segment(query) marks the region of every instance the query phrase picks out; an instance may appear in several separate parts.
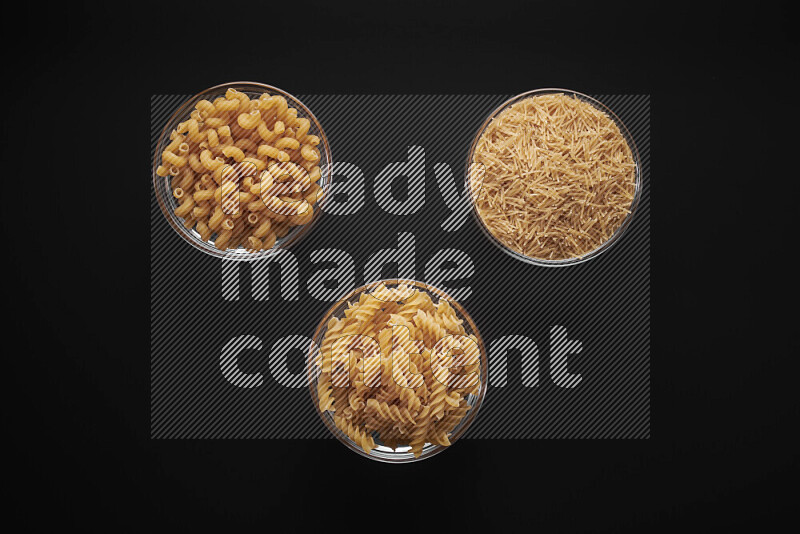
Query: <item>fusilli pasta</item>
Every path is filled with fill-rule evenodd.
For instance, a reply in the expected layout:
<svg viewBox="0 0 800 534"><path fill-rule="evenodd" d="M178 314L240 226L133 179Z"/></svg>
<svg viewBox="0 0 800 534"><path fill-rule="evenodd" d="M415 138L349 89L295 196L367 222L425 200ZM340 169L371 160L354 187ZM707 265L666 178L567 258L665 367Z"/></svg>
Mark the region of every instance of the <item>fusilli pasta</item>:
<svg viewBox="0 0 800 534"><path fill-rule="evenodd" d="M319 374L316 386L320 412L331 412L336 427L368 453L377 446L375 440L392 449L406 445L417 458L427 443L449 446L451 433L470 410L469 395L478 395L481 385L481 349L475 336L468 335L454 308L444 298L434 303L430 293L402 283L392 290L381 284L348 303L341 318L334 317L329 320L314 362Z"/></svg>

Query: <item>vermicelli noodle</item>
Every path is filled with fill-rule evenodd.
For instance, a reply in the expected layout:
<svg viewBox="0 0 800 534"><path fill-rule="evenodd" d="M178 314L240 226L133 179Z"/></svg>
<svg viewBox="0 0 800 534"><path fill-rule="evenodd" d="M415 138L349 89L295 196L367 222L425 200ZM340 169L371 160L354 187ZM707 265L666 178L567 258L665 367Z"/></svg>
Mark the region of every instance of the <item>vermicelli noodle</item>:
<svg viewBox="0 0 800 534"><path fill-rule="evenodd" d="M489 124L476 144L473 161L486 171L471 174L471 185L478 214L491 234L506 246L524 255L545 260L556 260L580 257L596 249L611 238L629 215L635 192L635 165L631 149L615 122L604 112L578 98L559 93L529 97L500 112Z"/></svg>

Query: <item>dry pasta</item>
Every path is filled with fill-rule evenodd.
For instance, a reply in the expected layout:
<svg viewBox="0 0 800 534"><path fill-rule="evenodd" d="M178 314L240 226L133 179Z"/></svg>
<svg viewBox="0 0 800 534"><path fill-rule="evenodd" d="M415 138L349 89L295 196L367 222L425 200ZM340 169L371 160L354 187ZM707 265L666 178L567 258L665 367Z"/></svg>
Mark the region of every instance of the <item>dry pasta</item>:
<svg viewBox="0 0 800 534"><path fill-rule="evenodd" d="M319 143L319 137L309 134L311 123L308 119L298 117L296 108L291 107L284 97L267 93L251 96L231 88L220 98L199 101L187 120L180 124L171 132L155 174L167 180L177 203L174 213L184 220L184 226L189 229L194 228L203 241L212 241L217 248L223 250L240 247L251 252L273 248L278 238L288 235L292 227L308 224L313 218L315 206L323 197L323 190L318 184L321 177Z"/></svg>
<svg viewBox="0 0 800 534"><path fill-rule="evenodd" d="M470 179L477 212L487 228L500 242L523 255L546 260L556 260L582 256L594 250L610 239L629 215L635 192L635 165L631 149L615 122L603 111L575 97L558 93L525 98L499 113L484 130L475 147Z"/></svg>
<svg viewBox="0 0 800 534"><path fill-rule="evenodd" d="M475 336L467 333L454 308L444 298L434 302L429 293L403 284L392 290L381 284L372 291L363 293L354 301L348 303L343 316L330 318L314 362L319 372L316 387L320 412L331 412L335 426L368 453L377 446L376 439L392 449L406 445L417 458L427 442L444 446L450 445L450 435L470 410L470 395L478 395L481 385L481 350Z"/></svg>

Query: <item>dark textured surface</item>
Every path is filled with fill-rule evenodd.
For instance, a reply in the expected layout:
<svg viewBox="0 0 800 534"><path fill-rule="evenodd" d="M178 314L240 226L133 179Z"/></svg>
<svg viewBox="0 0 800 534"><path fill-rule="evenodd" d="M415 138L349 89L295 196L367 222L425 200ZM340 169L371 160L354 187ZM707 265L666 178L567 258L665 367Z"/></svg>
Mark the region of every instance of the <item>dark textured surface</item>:
<svg viewBox="0 0 800 534"><path fill-rule="evenodd" d="M327 2L283 6L305 17L276 24L278 5L94 2L8 4L5 14L5 71L17 81L7 84L2 146L6 184L0 217L4 235L5 309L4 437L11 450L4 474L6 515L16 531L50 533L65 530L105 533L262 531L289 522L298 529L328 531L342 522L381 531L418 529L492 532L617 533L719 531L782 532L797 519L798 440L792 431L800 416L797 391L796 264L783 258L796 240L795 163L780 143L797 137L791 99L800 40L788 1L745 6L721 2L526 2L515 3L387 2L357 5ZM651 317L651 440L515 440L465 439L433 459L397 467L363 459L332 439L189 440L150 439L150 397L150 106L152 94L187 94L233 80L261 80L297 94L516 94L537 87L568 87L590 94L651 94L651 139L660 154L652 160L652 192L659 208L652 214ZM482 330L522 331L480 314ZM205 280L186 270L185 277L218 288L218 273ZM184 313L202 319L213 311L187 306ZM325 305L307 310L309 325ZM268 339L268 323L253 329ZM220 346L230 332L212 338Z"/></svg>
<svg viewBox="0 0 800 534"><path fill-rule="evenodd" d="M593 95L613 110L629 129L640 152L644 188L639 208L627 233L609 251L586 263L562 268L532 266L504 254L484 236L471 216L451 218L433 169L436 163L448 163L460 189L468 150L477 129L491 111L512 95L297 95L318 117L330 140L334 161L356 164L365 176L365 203L356 213L345 215L326 214L303 242L291 250L299 267L299 290L296 297L279 293L278 269L271 265L268 292L260 275L254 292L254 273L268 272L256 264L237 264L239 288L236 300L223 292L223 263L188 246L165 221L153 194L151 200L151 435L157 438L328 438L301 380L294 380L295 389L278 383L270 373L269 355L288 336L310 336L330 303L313 298L305 284L331 255L325 249L345 250L354 260L356 285L362 284L366 260L380 249L397 248L400 233L414 234L415 278L425 279L425 263L438 251L451 248L467 255L475 265L473 275L449 288L463 291L462 302L475 321L490 351L490 386L483 408L464 438L647 438L650 434L650 147L649 96ZM413 214L393 215L381 209L372 189L375 177L390 163L407 160L412 145L424 148L426 175L424 205ZM569 356L568 372L582 375L575 387L564 387L552 378L550 366L550 333L553 326L566 327L569 338L582 342L582 352ZM238 336L254 336L262 349L242 351L238 363L243 372L263 374L258 387L242 388L228 382L219 368L223 346ZM511 336L524 337L522 346L538 348L538 382L530 381L531 368L521 369L522 353L516 349L507 352L506 380L500 380L501 345ZM169 114L188 96L154 96L151 101L151 150ZM297 348L289 353L289 370L301 373L305 354ZM281 284L294 273L283 269ZM343 187L335 179L334 194Z"/></svg>

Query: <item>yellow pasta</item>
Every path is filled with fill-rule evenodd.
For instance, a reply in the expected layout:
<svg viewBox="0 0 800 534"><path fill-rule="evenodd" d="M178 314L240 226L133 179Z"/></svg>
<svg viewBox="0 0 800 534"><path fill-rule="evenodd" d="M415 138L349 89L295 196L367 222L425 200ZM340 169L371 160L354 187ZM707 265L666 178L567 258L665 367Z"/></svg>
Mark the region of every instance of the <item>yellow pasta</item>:
<svg viewBox="0 0 800 534"><path fill-rule="evenodd" d="M215 231L220 227L226 215L218 204L214 209L213 214L209 217L208 224L209 228Z"/></svg>
<svg viewBox="0 0 800 534"><path fill-rule="evenodd" d="M322 189L315 183L322 178L319 165L320 152L316 147L321 140L310 132L314 124L307 118L298 116L298 108L290 107L286 97L265 93L251 95L229 88L224 95L198 101L185 119L170 134L161 151L161 160L154 173L167 181L175 203L174 214L183 220L183 225L196 231L200 238L222 250L240 247L251 252L272 249L277 240L287 236L294 227L310 223L314 217L316 204L323 198Z"/></svg>
<svg viewBox="0 0 800 534"><path fill-rule="evenodd" d="M184 142L185 138L184 136L177 133L177 131L173 131L173 135L170 136L171 141L164 148L164 152L176 152L179 146Z"/></svg>
<svg viewBox="0 0 800 534"><path fill-rule="evenodd" d="M225 229L218 234L214 244L218 249L222 250L226 249L228 244L231 240L232 234L231 230Z"/></svg>
<svg viewBox="0 0 800 534"><path fill-rule="evenodd" d="M247 249L253 251L262 250L262 241L255 236L251 236L247 238Z"/></svg>
<svg viewBox="0 0 800 534"><path fill-rule="evenodd" d="M180 187L186 191L191 191L195 180L195 176L193 172L188 169L184 169L178 177L179 179L178 183Z"/></svg>
<svg viewBox="0 0 800 534"><path fill-rule="evenodd" d="M259 225L253 232L253 236L260 238L264 238L266 236L270 233L272 224L270 219L266 218Z"/></svg>
<svg viewBox="0 0 800 534"><path fill-rule="evenodd" d="M192 118L187 125L187 140L188 140L194 143L199 143L203 141L206 136L205 132L201 132L198 121Z"/></svg>
<svg viewBox="0 0 800 534"><path fill-rule="evenodd" d="M226 92L225 98L229 100L239 100L239 109L243 110L247 109L250 101L249 97L245 94L230 87Z"/></svg>
<svg viewBox="0 0 800 534"><path fill-rule="evenodd" d="M180 206L174 210L174 214L181 218L186 218L190 215L195 204L191 196L181 194L182 202Z"/></svg>
<svg viewBox="0 0 800 534"><path fill-rule="evenodd" d="M224 148L223 147L222 152L225 156L229 158L233 158L237 162L241 162L245 156L243 151L239 148L235 146L228 146Z"/></svg>
<svg viewBox="0 0 800 534"><path fill-rule="evenodd" d="M196 219L201 219L205 217L210 213L211 207L207 205L203 206L195 206L192 211L192 216Z"/></svg>
<svg viewBox="0 0 800 534"><path fill-rule="evenodd" d="M262 144L257 148L257 153L260 157L267 158L275 159L282 162L285 162L290 160L289 154L275 147L270 145Z"/></svg>
<svg viewBox="0 0 800 534"><path fill-rule="evenodd" d="M213 148L219 146L219 134L215 129L211 128L207 130L208 146Z"/></svg>
<svg viewBox="0 0 800 534"><path fill-rule="evenodd" d="M240 149L246 153L256 153L258 146L253 140L245 138L235 140L234 146Z"/></svg>
<svg viewBox="0 0 800 534"><path fill-rule="evenodd" d="M247 129L253 129L257 127L261 121L260 112L257 108L247 113L243 113L238 116L237 121L238 125L242 128Z"/></svg>
<svg viewBox="0 0 800 534"><path fill-rule="evenodd" d="M242 163L252 163L255 167L257 171L263 171L266 167L267 163L263 160L251 157L247 157L242 160Z"/></svg>
<svg viewBox="0 0 800 534"><path fill-rule="evenodd" d="M200 160L198 154L193 152L194 153L189 154L188 158L188 162L189 166L194 172L199 173L205 173L207 169L204 166Z"/></svg>
<svg viewBox="0 0 800 534"><path fill-rule="evenodd" d="M203 118L206 118L215 112L215 108L213 104L207 100L200 100L195 106L198 111L200 111Z"/></svg>
<svg viewBox="0 0 800 534"><path fill-rule="evenodd" d="M296 139L304 141L307 134L310 128L310 121L305 118L297 119L297 129L295 133Z"/></svg>
<svg viewBox="0 0 800 534"><path fill-rule="evenodd" d="M276 121L274 125L272 130L267 126L265 121L262 120L257 126L257 132L262 139L267 142L271 142L283 134L285 130L284 123L280 121Z"/></svg>
<svg viewBox="0 0 800 534"><path fill-rule="evenodd" d="M317 150L313 146L309 145L303 145L300 152L302 157L307 160L315 162L319 160L320 156Z"/></svg>
<svg viewBox="0 0 800 534"><path fill-rule="evenodd" d="M181 156L179 156L173 152L168 150L165 150L162 155L162 161L168 164L179 168L185 166L187 163L187 159Z"/></svg>
<svg viewBox="0 0 800 534"><path fill-rule="evenodd" d="M214 171L224 165L224 161L218 158L214 158L210 150L203 150L200 155L200 161L203 166L208 170Z"/></svg>
<svg viewBox="0 0 800 534"><path fill-rule="evenodd" d="M223 99L223 100L215 102L215 111L219 113L220 112L225 112L234 111L238 109L240 103L237 99L231 100L227 100Z"/></svg>
<svg viewBox="0 0 800 534"><path fill-rule="evenodd" d="M208 226L207 222L203 220L199 220L197 223L196 228L202 240L207 241L211 239L213 232L209 226Z"/></svg>
<svg viewBox="0 0 800 534"><path fill-rule="evenodd" d="M275 103L277 119L282 121L286 117L286 113L288 110L288 102L284 97L279 95L272 96L272 98Z"/></svg>
<svg viewBox="0 0 800 534"><path fill-rule="evenodd" d="M214 191L208 190L201 190L194 193L193 197L196 202L200 202L212 199L214 198Z"/></svg>
<svg viewBox="0 0 800 534"><path fill-rule="evenodd" d="M296 139L289 137L282 137L274 143L275 148L280 150L289 149L295 150L300 148L300 144Z"/></svg>
<svg viewBox="0 0 800 534"><path fill-rule="evenodd" d="M418 458L426 443L450 445L450 435L468 413L471 396L480 393L481 349L475 336L467 334L462 321L446 300L442 299L435 303L428 292L403 284L391 290L382 284L371 291L360 294L356 300L348 303L342 317L333 317L328 323L313 364L319 372L316 388L320 412L330 412L336 426L367 453L376 447L376 440L393 449L404 445Z"/></svg>
<svg viewBox="0 0 800 534"><path fill-rule="evenodd" d="M209 131L225 127L227 124L224 118L217 117L209 117L204 122L204 126L208 128Z"/></svg>

